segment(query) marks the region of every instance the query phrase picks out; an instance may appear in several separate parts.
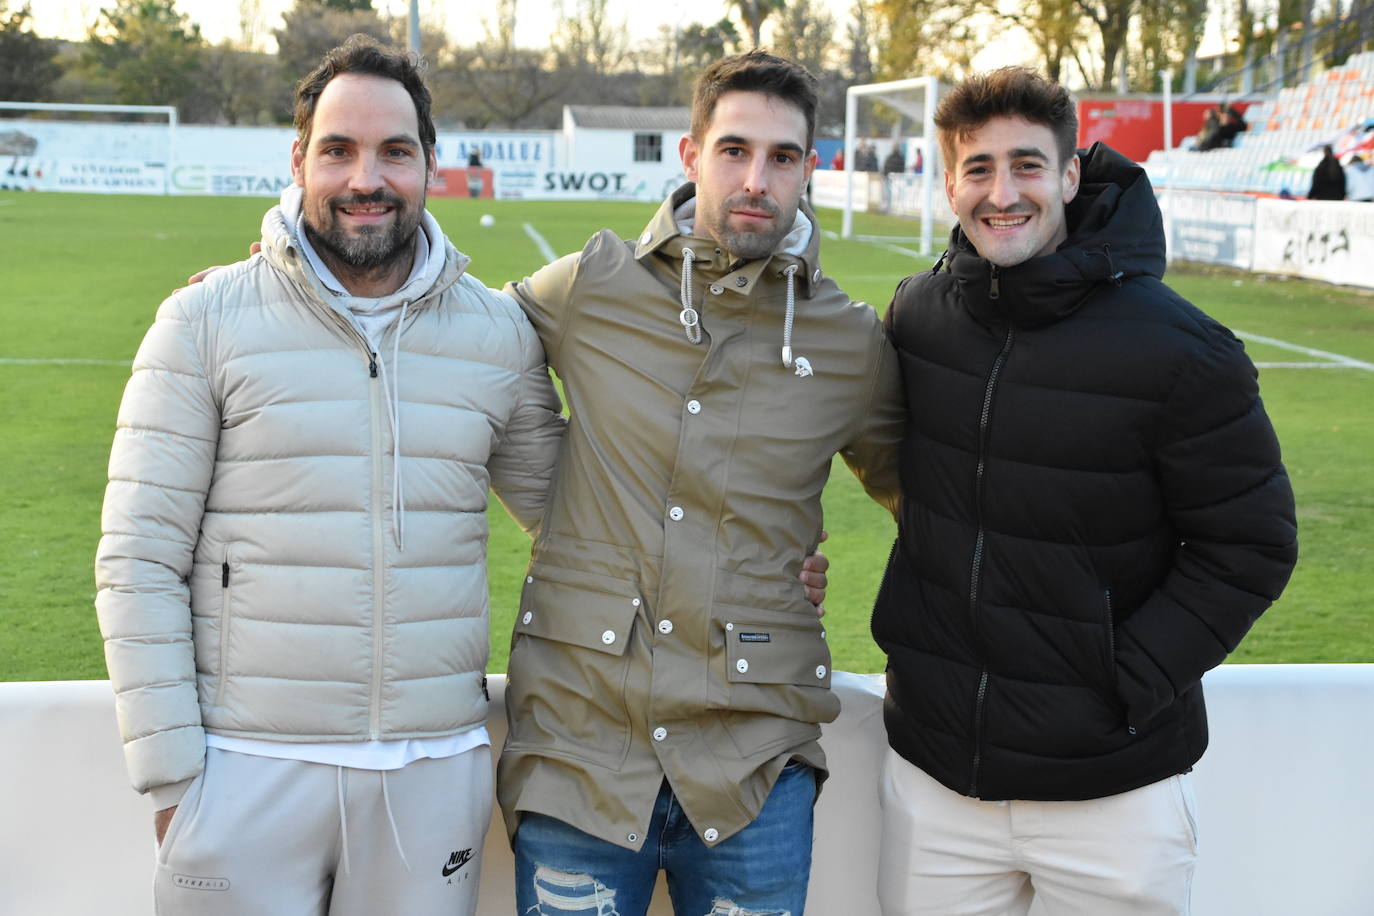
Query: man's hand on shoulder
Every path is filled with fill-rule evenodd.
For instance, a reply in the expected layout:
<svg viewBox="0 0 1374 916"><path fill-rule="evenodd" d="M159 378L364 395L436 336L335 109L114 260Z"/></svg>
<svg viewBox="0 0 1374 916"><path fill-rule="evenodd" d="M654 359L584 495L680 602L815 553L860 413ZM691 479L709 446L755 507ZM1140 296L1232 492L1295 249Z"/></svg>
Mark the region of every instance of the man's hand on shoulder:
<svg viewBox="0 0 1374 916"><path fill-rule="evenodd" d="M154 816L155 835L158 846L162 845L169 826L177 809L177 805L157 811Z"/></svg>
<svg viewBox="0 0 1374 916"><path fill-rule="evenodd" d="M224 265L215 265L201 270L188 277L187 281L187 285L193 285L201 282L214 272L223 268ZM249 251L250 257L261 251L261 242L255 241L250 244Z"/></svg>
<svg viewBox="0 0 1374 916"><path fill-rule="evenodd" d="M823 604L828 583L826 573L830 561L818 548L804 559L799 578L804 583L806 599L816 606L817 616L823 616L825 612ZM828 538L828 532L822 531L818 543L823 542Z"/></svg>

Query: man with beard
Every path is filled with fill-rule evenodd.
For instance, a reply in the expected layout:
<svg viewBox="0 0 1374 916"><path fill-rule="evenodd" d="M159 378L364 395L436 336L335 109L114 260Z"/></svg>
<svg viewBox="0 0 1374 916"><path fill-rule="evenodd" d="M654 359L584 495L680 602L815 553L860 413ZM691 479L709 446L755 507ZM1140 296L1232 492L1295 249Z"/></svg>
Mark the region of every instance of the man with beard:
<svg viewBox="0 0 1374 916"><path fill-rule="evenodd" d="M643 914L662 868L678 913L803 913L810 863L813 801L825 772L819 727L838 713L824 629L797 579L799 566L821 537L821 492L837 451L880 503L896 506L895 450L906 418L893 357L873 309L851 300L820 268L818 224L799 200L814 166L815 80L799 65L757 51L713 63L696 83L691 132L679 144L687 183L671 195L637 239L599 231L583 248L508 288L536 327L570 404L570 424L517 617L506 694L510 731L498 771L498 794L515 847L518 912Z"/></svg>
<svg viewBox="0 0 1374 916"><path fill-rule="evenodd" d="M475 913L480 855L492 803L485 669L488 641L485 553L488 482L527 531L536 529L563 427L537 335L514 302L478 282L423 205L436 162L429 96L415 60L357 36L332 52L297 88L291 187L264 219L260 253L168 298L139 350L119 414L97 560L97 606L131 780L153 799L158 850L154 896L160 914Z"/></svg>
<svg viewBox="0 0 1374 916"><path fill-rule="evenodd" d="M1187 913L1198 838L1189 771L1205 750L1208 733L1200 679L1226 657L1283 588L1297 556L1293 495L1251 363L1236 336L1163 284L1165 242L1160 211L1143 169L1099 143L1078 155L1075 103L1062 86L1015 66L971 77L942 98L935 115L948 199L959 222L939 263L900 285L885 320L900 357L911 417L902 457L903 496L899 530L873 616L873 634L888 656L884 717L890 745L879 790L884 812L878 894L885 914L1083 914L1159 916Z"/></svg>

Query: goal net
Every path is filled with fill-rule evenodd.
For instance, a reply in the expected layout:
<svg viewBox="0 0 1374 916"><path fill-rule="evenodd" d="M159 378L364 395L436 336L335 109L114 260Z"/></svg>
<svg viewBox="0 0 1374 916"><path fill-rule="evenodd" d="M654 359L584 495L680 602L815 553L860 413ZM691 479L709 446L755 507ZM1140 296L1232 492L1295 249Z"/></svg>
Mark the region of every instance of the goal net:
<svg viewBox="0 0 1374 916"><path fill-rule="evenodd" d="M936 231L942 231L953 221L945 198L934 125L934 109L939 97L939 81L933 76L849 87L846 98L845 155L846 168L843 209L842 237L876 241L917 243L920 255L932 256ZM854 227L854 213L863 211L885 213L910 219L910 223L885 231L880 228L857 234Z"/></svg>
<svg viewBox="0 0 1374 916"><path fill-rule="evenodd" d="M168 194L176 162L178 117L175 107L165 106L0 102L0 190L29 190L156 194Z"/></svg>

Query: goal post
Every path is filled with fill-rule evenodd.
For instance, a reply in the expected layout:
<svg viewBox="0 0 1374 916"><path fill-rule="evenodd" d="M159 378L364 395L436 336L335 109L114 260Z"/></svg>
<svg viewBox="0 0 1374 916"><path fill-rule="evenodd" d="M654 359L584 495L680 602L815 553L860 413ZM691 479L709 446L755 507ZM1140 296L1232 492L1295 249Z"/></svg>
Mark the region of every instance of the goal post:
<svg viewBox="0 0 1374 916"><path fill-rule="evenodd" d="M889 107L900 116L902 123L920 124L920 133L914 140L916 149L921 153L922 165L917 188L920 216L920 254L932 256L935 210L943 202L937 199L936 193L941 173L938 146L935 142L934 111L939 94L939 80L932 76L914 78L848 87L846 94L846 109L844 151L847 172L841 236L845 238L854 238L853 221L859 129L859 106L862 101L869 100ZM889 199L892 182L884 176L886 192L883 199Z"/></svg>
<svg viewBox="0 0 1374 916"><path fill-rule="evenodd" d="M0 150L0 159L11 160L10 171L23 158L35 159L35 169L70 168L74 162L115 164L123 160L137 163L138 184L142 193L148 193L147 184L159 188L161 193L170 195L172 178L177 162L178 113L174 106L29 102L0 101L0 134L10 135L11 147L26 139L34 151L26 154L16 149ZM143 141L133 143L126 149L113 149L95 141L95 147L75 141L73 146L54 141L46 143L29 136L65 124L89 124L100 116L134 116L166 123L152 125L159 128ZM112 180L104 191L118 190L118 183Z"/></svg>

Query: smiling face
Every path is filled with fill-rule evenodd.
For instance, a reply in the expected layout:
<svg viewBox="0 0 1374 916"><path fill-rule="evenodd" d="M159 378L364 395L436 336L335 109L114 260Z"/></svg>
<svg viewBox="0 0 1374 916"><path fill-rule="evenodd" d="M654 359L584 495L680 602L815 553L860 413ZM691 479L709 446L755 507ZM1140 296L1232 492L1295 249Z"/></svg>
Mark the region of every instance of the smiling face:
<svg viewBox="0 0 1374 916"><path fill-rule="evenodd" d="M768 256L793 226L800 198L816 162L816 153L807 146L807 120L800 109L776 97L753 91L729 91L719 97L711 121L701 137L684 136L679 147L686 176L696 184L697 201L695 234L710 237L734 256L751 260Z"/></svg>
<svg viewBox="0 0 1374 916"><path fill-rule="evenodd" d="M344 73L328 82L315 107L307 144L297 141L292 148L292 176L303 189L303 216L310 239L326 262L347 285L350 273L398 273L411 264L414 238L424 207L426 187L434 174L434 159L422 148L415 105L403 85L394 80L368 75Z"/></svg>
<svg viewBox="0 0 1374 916"><path fill-rule="evenodd" d="M1015 116L996 116L964 139L955 139L954 156L945 173L946 193L963 231L982 257L998 266L1009 267L1054 251L1067 236L1065 206L1078 193L1079 164L1076 156L1061 166L1054 136L1049 127Z"/></svg>

